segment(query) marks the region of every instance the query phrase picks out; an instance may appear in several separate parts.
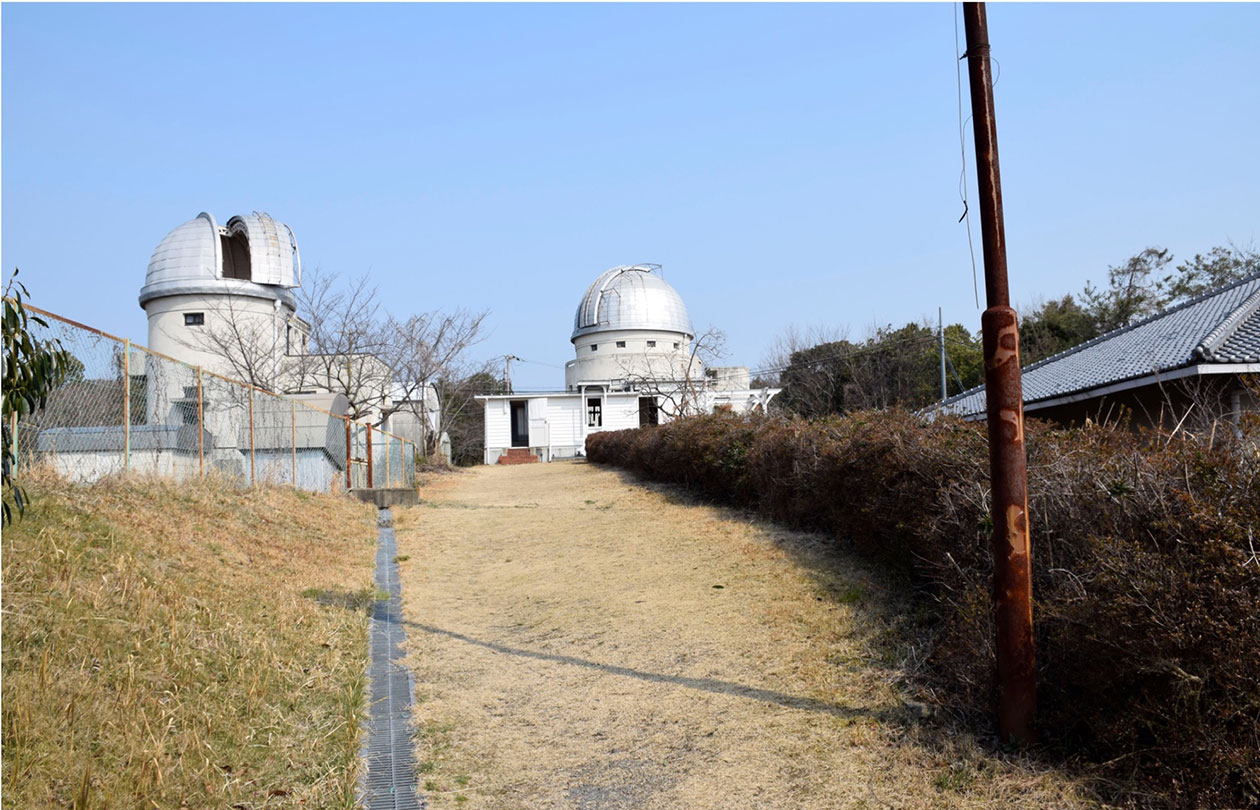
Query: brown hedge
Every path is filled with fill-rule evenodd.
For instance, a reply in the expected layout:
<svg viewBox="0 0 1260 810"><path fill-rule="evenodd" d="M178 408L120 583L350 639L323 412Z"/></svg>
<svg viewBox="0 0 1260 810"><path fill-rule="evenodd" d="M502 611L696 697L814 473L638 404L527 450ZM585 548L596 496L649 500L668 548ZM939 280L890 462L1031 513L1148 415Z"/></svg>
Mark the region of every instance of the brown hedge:
<svg viewBox="0 0 1260 810"><path fill-rule="evenodd" d="M1260 498L1259 420L1249 417L1240 430L1225 425L1208 437L1175 438L1105 425L1065 431L1031 421L1027 427L1039 678L1039 730L1049 750L1088 757L1108 784L1124 784L1128 804L1157 807L1260 806ZM985 723L993 702L987 447L983 428L950 418L929 423L906 412L868 412L817 420L709 415L637 430L592 434L586 442L589 460L622 466L644 477L681 485L716 500L757 509L770 518L826 532L865 556L910 572L921 582L934 619L927 679L975 722Z"/></svg>

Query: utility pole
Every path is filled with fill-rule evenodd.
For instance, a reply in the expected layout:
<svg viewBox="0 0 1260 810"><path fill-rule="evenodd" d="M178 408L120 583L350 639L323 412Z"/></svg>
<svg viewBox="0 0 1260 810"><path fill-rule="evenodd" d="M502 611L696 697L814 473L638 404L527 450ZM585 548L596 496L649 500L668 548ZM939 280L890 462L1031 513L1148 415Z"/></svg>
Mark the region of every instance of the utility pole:
<svg viewBox="0 0 1260 810"><path fill-rule="evenodd" d="M520 358L510 354L504 355L505 363L505 383L509 394L513 393L513 390L511 380L511 362L514 360L520 361Z"/></svg>
<svg viewBox="0 0 1260 810"><path fill-rule="evenodd" d="M943 311L941 307L938 307L938 329L939 341L941 396L942 402L948 398L947 388L946 365L946 355L945 342L943 328Z"/></svg>
<svg viewBox="0 0 1260 810"><path fill-rule="evenodd" d="M1036 677L1032 617L1030 549L1019 340L1016 314L1010 305L986 4L969 2L963 4L981 219L987 306L982 321L992 497L995 614L998 687L998 724L1002 740L1021 744L1032 743L1036 704Z"/></svg>

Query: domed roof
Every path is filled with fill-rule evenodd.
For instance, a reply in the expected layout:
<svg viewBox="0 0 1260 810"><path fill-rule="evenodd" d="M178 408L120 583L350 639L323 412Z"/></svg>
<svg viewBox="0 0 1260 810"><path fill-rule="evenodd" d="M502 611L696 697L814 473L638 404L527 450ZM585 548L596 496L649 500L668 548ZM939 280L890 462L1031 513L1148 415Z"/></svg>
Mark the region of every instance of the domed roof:
<svg viewBox="0 0 1260 810"><path fill-rule="evenodd" d="M165 236L152 253L140 297L141 306L151 299L167 295L218 292L229 292L291 301L294 295L287 289L300 285L300 255L292 229L263 212L229 218L226 227L220 227L210 213L202 212L195 218L176 227Z"/></svg>
<svg viewBox="0 0 1260 810"><path fill-rule="evenodd" d="M640 265L615 267L602 273L588 288L577 309L571 341L591 333L621 330L647 330L683 333L689 338L695 335L681 296L656 272L660 265Z"/></svg>
<svg viewBox="0 0 1260 810"><path fill-rule="evenodd" d="M150 258L146 278L146 286L177 280L213 280L219 278L221 263L218 226L211 214L202 212L197 217L182 224L170 231L156 247Z"/></svg>

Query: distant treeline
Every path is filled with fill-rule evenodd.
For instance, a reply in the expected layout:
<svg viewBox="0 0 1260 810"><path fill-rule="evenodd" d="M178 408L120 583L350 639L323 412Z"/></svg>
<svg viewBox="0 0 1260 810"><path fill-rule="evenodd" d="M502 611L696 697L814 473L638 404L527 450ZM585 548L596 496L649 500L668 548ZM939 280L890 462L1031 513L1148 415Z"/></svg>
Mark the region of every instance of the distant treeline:
<svg viewBox="0 0 1260 810"><path fill-rule="evenodd" d="M909 323L902 327L883 326L863 340L836 339L806 340L789 336L761 372L756 384L783 386L784 392L773 401L778 410L808 417L893 406L919 409L941 399L939 339L935 325ZM1151 246L1108 270L1106 286L1097 287L1088 282L1082 291L1026 306L1020 318L1022 363L1029 365L1216 288L1260 272L1260 252L1250 247L1220 246L1175 265L1169 250ZM954 394L983 383L981 336L958 324L945 326L948 394Z"/></svg>

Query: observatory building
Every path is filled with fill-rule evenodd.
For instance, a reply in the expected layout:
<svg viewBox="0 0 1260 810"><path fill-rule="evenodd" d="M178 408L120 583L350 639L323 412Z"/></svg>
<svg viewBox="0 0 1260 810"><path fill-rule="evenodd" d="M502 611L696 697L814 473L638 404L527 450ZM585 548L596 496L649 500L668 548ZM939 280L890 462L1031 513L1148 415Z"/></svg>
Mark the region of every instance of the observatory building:
<svg viewBox="0 0 1260 810"><path fill-rule="evenodd" d="M311 323L298 314L296 293L302 281L301 258L295 234L289 226L262 212L233 216L220 226L213 215L204 212L171 230L153 250L138 301L148 317L148 347L155 351L214 373L274 391L337 414L344 414L349 404L344 389L352 380L368 420L427 447L437 436L440 420L436 389L430 384L411 402L395 389L392 371L377 356L366 354L313 354L310 349ZM148 385L150 419L163 420L187 398L185 381L154 379ZM305 313L317 322L322 313Z"/></svg>
<svg viewBox="0 0 1260 810"><path fill-rule="evenodd" d="M148 344L151 349L225 375L237 376L230 360L210 336L228 331L255 344L250 351L264 353L273 363L272 375L278 377L284 355L302 350L309 327L297 318L294 290L301 282L301 261L296 239L291 228L262 212L233 217L222 227L206 212L170 231L153 251L138 301L148 317Z"/></svg>
<svg viewBox="0 0 1260 810"><path fill-rule="evenodd" d="M547 394L481 396L485 406L485 463L512 463L583 455L588 433L653 425L684 415L726 410L741 412L763 409L780 389L751 389L747 367L704 367L697 351L695 331L681 296L660 274L660 265L641 264L614 267L600 274L586 290L577 307L571 339L576 357L565 366L565 390Z"/></svg>

